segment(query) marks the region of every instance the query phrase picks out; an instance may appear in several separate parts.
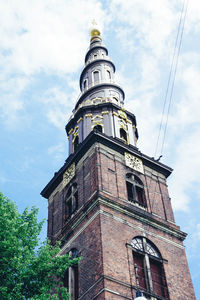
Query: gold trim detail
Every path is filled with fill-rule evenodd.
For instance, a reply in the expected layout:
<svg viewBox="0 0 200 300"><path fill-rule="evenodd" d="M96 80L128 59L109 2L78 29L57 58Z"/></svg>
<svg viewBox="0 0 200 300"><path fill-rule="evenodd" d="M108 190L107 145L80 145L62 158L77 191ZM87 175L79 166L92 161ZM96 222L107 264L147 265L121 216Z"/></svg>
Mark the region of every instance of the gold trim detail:
<svg viewBox="0 0 200 300"><path fill-rule="evenodd" d="M104 115L109 114L109 111L102 111L101 114Z"/></svg>
<svg viewBox="0 0 200 300"><path fill-rule="evenodd" d="M103 118L103 117L99 115L97 115L92 118L93 123L95 119L99 118L101 121Z"/></svg>
<svg viewBox="0 0 200 300"><path fill-rule="evenodd" d="M83 119L81 116L77 122L77 124L81 122Z"/></svg>
<svg viewBox="0 0 200 300"><path fill-rule="evenodd" d="M63 174L63 187L65 187L71 180L75 175L75 163L72 163L66 170Z"/></svg>
<svg viewBox="0 0 200 300"><path fill-rule="evenodd" d="M118 117L118 113L114 112L111 114Z"/></svg>
<svg viewBox="0 0 200 300"><path fill-rule="evenodd" d="M125 119L127 122L127 115L123 109L122 110L118 110L118 114L120 118Z"/></svg>
<svg viewBox="0 0 200 300"><path fill-rule="evenodd" d="M103 124L99 122L95 122L93 126L92 127L93 130L95 126L100 125L104 131L104 125ZM103 131L102 130L102 132L103 132Z"/></svg>
<svg viewBox="0 0 200 300"><path fill-rule="evenodd" d="M91 114L90 112L90 114L86 114L85 116L86 118L94 116Z"/></svg>
<svg viewBox="0 0 200 300"><path fill-rule="evenodd" d="M69 136L74 130L72 127L71 129L68 133Z"/></svg>

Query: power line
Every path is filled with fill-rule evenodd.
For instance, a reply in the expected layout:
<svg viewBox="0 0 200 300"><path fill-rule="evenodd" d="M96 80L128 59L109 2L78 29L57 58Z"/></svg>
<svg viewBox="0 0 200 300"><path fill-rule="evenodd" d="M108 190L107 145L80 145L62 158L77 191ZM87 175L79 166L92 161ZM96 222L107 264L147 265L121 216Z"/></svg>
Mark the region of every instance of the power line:
<svg viewBox="0 0 200 300"><path fill-rule="evenodd" d="M154 157L156 157L157 152L160 139L161 133L162 128L164 125L164 130L161 149L160 153L162 156L163 152L168 122L169 115L174 87L175 80L177 69L178 62L182 40L185 22L187 11L188 4L188 0L184 0L181 12L178 26L178 30L175 42L172 61L171 63L169 76L168 80L167 85L164 101L161 119L158 136L156 144L155 152ZM166 118L165 127L164 124L164 119L165 111L169 93L170 93L168 106ZM170 88L170 82L171 84L171 91Z"/></svg>

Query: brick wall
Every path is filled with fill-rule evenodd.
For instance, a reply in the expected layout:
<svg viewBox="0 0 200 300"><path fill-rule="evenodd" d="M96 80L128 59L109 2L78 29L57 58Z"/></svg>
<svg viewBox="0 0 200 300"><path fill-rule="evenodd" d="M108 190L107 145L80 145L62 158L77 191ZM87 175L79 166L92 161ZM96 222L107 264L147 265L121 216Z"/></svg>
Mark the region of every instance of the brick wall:
<svg viewBox="0 0 200 300"><path fill-rule="evenodd" d="M145 236L156 245L165 261L163 264L171 300L195 299L194 293L181 236L179 236L179 227L175 225L165 177L156 171L144 166L145 174L134 171L125 165L123 155L100 144L95 144L76 165L76 175L64 189L61 183L49 198L49 209L48 236L54 235L54 240L59 239L64 240L62 254L73 248L77 248L82 258L79 265L79 291L80 299L88 300L95 299L133 299L135 295L136 281L132 251L130 244L133 238L137 236ZM144 185L147 208L143 209L128 201L126 187L126 174L132 172L141 179ZM79 202L77 212L63 224L63 204L68 188L75 180L78 185Z"/></svg>

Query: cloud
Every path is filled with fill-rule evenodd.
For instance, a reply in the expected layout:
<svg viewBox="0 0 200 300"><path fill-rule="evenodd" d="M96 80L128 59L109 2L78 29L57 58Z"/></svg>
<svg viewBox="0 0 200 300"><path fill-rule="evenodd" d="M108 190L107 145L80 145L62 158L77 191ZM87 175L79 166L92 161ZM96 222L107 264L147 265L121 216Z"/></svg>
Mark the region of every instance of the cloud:
<svg viewBox="0 0 200 300"><path fill-rule="evenodd" d="M166 47L171 41L169 38L177 24L178 16L176 15L180 12L172 8L171 1L152 0L150 3L144 0L132 0L125 3L121 0L112 0L110 7L111 13L121 22L123 22L123 25L119 26L119 32L117 27L118 34L119 39L123 39L123 43L124 47L129 50L133 50L132 47L126 47L127 43L130 46L129 40L135 40L135 46L137 43L137 50L141 52L141 48L147 47L149 52L150 51L157 57L161 56L165 53ZM179 0L178 3L182 3ZM126 35L125 27L127 31Z"/></svg>
<svg viewBox="0 0 200 300"><path fill-rule="evenodd" d="M125 91L126 95L126 107L136 115L140 137L138 145L141 150L151 156L154 156L156 143L159 129L169 73L171 60L183 3L182 1L152 1L147 3L146 1L131 1L113 0L110 5L110 10L115 16L120 25L116 27L117 33L117 37L129 63L129 70L123 65L117 77ZM175 169L174 174L169 181L169 188L174 210L180 210L189 211L192 199L189 191L194 186L194 182L200 184L198 173L200 162L195 159L200 151L200 147L199 138L200 134L199 127L200 113L199 100L200 90L199 86L200 76L200 61L197 47L189 48L187 44L187 39L191 40L191 34L193 29L196 33L200 19L198 13L192 13L195 9L199 10L194 0L189 4L181 52L172 100L168 122L167 133L164 144L163 162L170 165ZM164 115L164 126L167 118L167 112L170 92L167 99L167 103ZM162 127L161 136L159 141L158 156L161 147L164 127ZM188 171L186 177L185 170Z"/></svg>
<svg viewBox="0 0 200 300"><path fill-rule="evenodd" d="M42 73L48 76L54 75L61 77L74 73L79 70L83 63L83 54L88 46L89 34L89 27L93 18L100 20L100 27L103 27L103 23L106 18L100 1L90 0L65 1L63 0L56 1L39 0L28 2L24 0L17 0L12 3L8 1L1 1L0 6L1 25L0 32L0 66L1 70L0 81L1 104L0 102L1 116L4 125L15 128L22 118L21 110L26 109L24 103L23 92L30 88L33 78L37 75ZM58 123L50 112L47 117L58 127Z"/></svg>

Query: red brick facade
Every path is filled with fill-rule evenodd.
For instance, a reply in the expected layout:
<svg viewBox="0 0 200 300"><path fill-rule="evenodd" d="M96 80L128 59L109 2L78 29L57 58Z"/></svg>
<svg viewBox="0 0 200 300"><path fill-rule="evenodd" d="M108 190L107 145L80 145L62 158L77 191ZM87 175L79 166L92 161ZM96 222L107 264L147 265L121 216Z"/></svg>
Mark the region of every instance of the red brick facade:
<svg viewBox="0 0 200 300"><path fill-rule="evenodd" d="M134 170L126 165L123 151L118 151L99 143L94 143L87 152L76 160L76 174L64 188L61 181L51 194L49 198L48 234L53 244L56 240L62 240L62 254L69 252L73 248L77 248L82 259L79 264L79 298L84 300L101 299L134 299L137 287L131 242L133 238L138 236L147 238L158 248L163 260L163 266L170 300L195 300L195 297L182 241L186 236L174 222L174 218L166 182L166 177L162 172L162 168L158 169L147 165L143 158L144 174ZM145 192L146 208L128 201L126 182L126 173L131 173L137 176L143 183ZM78 193L78 206L75 212L65 220L64 215L65 201L68 190L75 181L77 183ZM155 295L153 299L166 299Z"/></svg>

